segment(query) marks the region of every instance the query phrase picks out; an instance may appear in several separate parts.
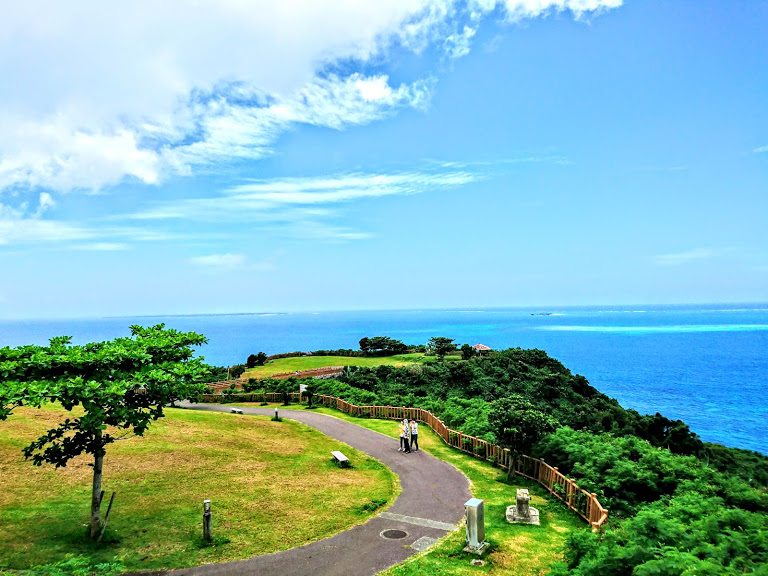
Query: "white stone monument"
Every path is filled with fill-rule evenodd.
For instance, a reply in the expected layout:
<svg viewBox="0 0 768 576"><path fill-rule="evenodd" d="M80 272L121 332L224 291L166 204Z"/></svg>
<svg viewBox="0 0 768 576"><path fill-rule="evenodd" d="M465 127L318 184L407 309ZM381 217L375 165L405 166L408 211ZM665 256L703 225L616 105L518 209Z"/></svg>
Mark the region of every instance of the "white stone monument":
<svg viewBox="0 0 768 576"><path fill-rule="evenodd" d="M489 544L485 540L484 517L484 502L482 499L472 498L465 503L466 531L466 539L467 545L464 549L464 551L482 555Z"/></svg>
<svg viewBox="0 0 768 576"><path fill-rule="evenodd" d="M516 498L516 504L508 507L506 513L506 518L509 523L523 523L527 524L540 525L539 516L539 511L529 505L530 497L528 489L517 489Z"/></svg>

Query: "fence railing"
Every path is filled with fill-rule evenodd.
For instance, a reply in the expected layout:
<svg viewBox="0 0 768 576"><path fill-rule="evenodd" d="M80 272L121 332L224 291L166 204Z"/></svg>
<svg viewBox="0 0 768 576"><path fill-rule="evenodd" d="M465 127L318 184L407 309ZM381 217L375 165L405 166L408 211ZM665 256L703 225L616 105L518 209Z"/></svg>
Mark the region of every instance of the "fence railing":
<svg viewBox="0 0 768 576"><path fill-rule="evenodd" d="M312 397L314 403L329 407L357 417L401 420L405 418L416 420L429 426L446 444L476 457L481 458L506 469L510 467L513 457L511 451L476 437L448 428L442 420L427 410L418 408L383 406L359 406L336 397L316 394ZM589 523L596 532L607 522L609 511L600 504L595 493L590 493L578 486L573 479L568 478L542 459L523 455L518 458L514 468L516 474L536 481L552 494ZM244 402L282 402L282 394L274 392L248 393L227 394L228 399L234 399ZM201 402L220 403L224 397L222 394L206 394L201 397ZM291 398L298 401L302 396L298 393L291 393Z"/></svg>

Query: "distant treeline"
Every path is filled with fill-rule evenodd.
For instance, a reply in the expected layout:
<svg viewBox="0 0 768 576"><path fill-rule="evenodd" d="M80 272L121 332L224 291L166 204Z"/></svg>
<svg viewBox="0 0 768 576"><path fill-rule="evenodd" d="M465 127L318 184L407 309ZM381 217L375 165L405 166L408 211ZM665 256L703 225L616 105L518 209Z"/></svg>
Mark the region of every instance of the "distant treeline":
<svg viewBox="0 0 768 576"><path fill-rule="evenodd" d="M249 355L246 363L238 364L228 367L212 366L210 375L206 378L206 382L213 382L224 381L228 379L238 379L247 369L262 365L267 362L279 359L309 356L371 357L387 356L408 353L423 353L427 351L425 345L407 345L398 340L383 336L371 337L373 338L364 337L359 342L360 350L346 349L323 349L306 352L298 351L268 355L262 352Z"/></svg>

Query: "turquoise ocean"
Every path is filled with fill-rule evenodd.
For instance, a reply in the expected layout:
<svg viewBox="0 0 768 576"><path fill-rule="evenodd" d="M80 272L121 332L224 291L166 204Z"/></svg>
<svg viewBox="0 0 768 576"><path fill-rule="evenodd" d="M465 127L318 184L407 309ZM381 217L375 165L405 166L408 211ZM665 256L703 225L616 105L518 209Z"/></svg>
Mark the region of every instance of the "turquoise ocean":
<svg viewBox="0 0 768 576"><path fill-rule="evenodd" d="M619 400L622 406L651 414L658 412L670 418L684 420L703 440L768 453L768 304L610 307L606 306L535 309L524 308L331 312L309 313L269 313L19 321L0 321L0 347L46 343L52 336L69 335L78 344L128 335L131 324L149 325L163 323L175 329L196 331L208 337L209 343L198 351L210 364L227 365L244 362L248 355L260 351L271 353L357 347L360 337L384 335L412 344L425 343L432 336L446 336L468 344L482 343L497 349L515 347L543 349L575 373L583 375L600 391Z"/></svg>

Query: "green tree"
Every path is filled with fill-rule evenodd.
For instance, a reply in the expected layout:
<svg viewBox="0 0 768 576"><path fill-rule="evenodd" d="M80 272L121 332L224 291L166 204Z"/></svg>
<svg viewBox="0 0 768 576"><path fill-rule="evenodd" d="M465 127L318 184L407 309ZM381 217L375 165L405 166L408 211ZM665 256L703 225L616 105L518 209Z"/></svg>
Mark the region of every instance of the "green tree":
<svg viewBox="0 0 768 576"><path fill-rule="evenodd" d="M268 358L267 354L261 351L256 354L250 354L247 359L246 363L246 367L249 369L253 368L257 366L263 366Z"/></svg>
<svg viewBox="0 0 768 576"><path fill-rule="evenodd" d="M164 407L178 400L195 398L206 390L202 382L209 371L202 358L193 358L193 347L206 343L206 338L193 332L185 333L167 329L161 324L148 328L131 326L131 336L110 341L76 346L65 336L51 339L49 346L26 346L0 349L0 420L6 420L17 407L26 406L39 408L48 403L57 403L70 412L79 406L83 413L77 417L71 416L23 449L24 457L37 466L47 463L63 468L73 458L85 452L94 458L91 503L90 537L98 540L103 532L101 514L103 463L107 445L130 436L143 435L152 422L164 416Z"/></svg>
<svg viewBox="0 0 768 576"><path fill-rule="evenodd" d="M231 366L228 371L229 375L229 379L239 379L246 370L246 364L236 364L238 365Z"/></svg>
<svg viewBox="0 0 768 576"><path fill-rule="evenodd" d="M444 337L431 337L428 343L428 347L433 349L440 360L443 360L445 355L457 349L453 339Z"/></svg>
<svg viewBox="0 0 768 576"><path fill-rule="evenodd" d="M468 360L472 358L475 354L475 349L468 344L464 344L461 346L462 360Z"/></svg>
<svg viewBox="0 0 768 576"><path fill-rule="evenodd" d="M520 455L528 453L534 445L546 435L554 431L559 425L556 419L538 409L522 396L515 395L510 397L502 398L491 403L491 408L488 414L489 426L495 435L499 445L510 450L512 454L508 475L514 470Z"/></svg>
<svg viewBox="0 0 768 576"><path fill-rule="evenodd" d="M365 337L359 341L361 351L366 355L380 356L387 355L401 354L407 351L408 347L402 342L398 340L383 336L376 336L371 338Z"/></svg>

